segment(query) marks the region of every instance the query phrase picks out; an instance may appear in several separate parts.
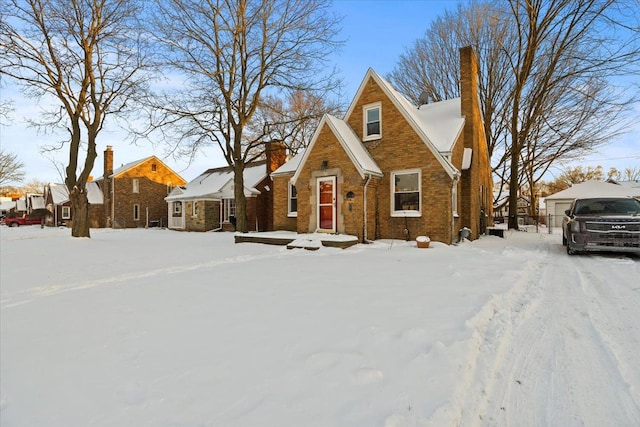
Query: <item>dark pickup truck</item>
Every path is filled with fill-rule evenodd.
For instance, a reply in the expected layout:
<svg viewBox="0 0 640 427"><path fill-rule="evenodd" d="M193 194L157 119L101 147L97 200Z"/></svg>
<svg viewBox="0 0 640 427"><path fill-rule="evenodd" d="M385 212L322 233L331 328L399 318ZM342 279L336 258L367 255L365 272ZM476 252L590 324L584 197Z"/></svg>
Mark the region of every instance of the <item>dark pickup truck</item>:
<svg viewBox="0 0 640 427"><path fill-rule="evenodd" d="M580 252L595 251L630 252L640 253L640 201L631 197L596 197L576 199L572 204L570 209L566 211L563 223L563 242L570 256Z"/></svg>
<svg viewBox="0 0 640 427"><path fill-rule="evenodd" d="M6 226L13 227L17 227L23 225L40 225L42 221L42 218L30 217L26 215L21 216L23 217L5 217L3 221Z"/></svg>

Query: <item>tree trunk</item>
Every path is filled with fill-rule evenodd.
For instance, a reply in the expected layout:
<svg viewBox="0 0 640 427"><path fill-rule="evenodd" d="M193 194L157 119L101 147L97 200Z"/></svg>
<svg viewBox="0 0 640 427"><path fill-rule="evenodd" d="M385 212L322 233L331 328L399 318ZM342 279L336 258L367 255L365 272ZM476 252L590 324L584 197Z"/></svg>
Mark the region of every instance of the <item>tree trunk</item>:
<svg viewBox="0 0 640 427"><path fill-rule="evenodd" d="M234 195L236 207L236 230L245 233L248 231L248 226L246 202L246 198L244 194L244 180L243 174L245 165L241 162L236 162L234 165Z"/></svg>
<svg viewBox="0 0 640 427"><path fill-rule="evenodd" d="M74 187L70 194L70 198L72 210L72 237L90 237L89 216L89 204L86 192L87 191L78 189L78 187Z"/></svg>

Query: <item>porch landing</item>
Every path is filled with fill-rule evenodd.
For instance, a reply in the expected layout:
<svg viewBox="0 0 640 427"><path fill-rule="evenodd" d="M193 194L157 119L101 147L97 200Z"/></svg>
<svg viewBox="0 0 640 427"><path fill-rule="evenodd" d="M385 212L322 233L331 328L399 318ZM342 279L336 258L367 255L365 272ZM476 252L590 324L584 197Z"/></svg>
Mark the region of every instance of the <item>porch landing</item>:
<svg viewBox="0 0 640 427"><path fill-rule="evenodd" d="M273 245L286 245L288 249L301 248L312 250L318 250L320 246L341 248L344 249L359 243L356 236L349 235L318 233L299 234L294 232L284 231L274 231L272 232L262 232L234 233L235 243L259 243Z"/></svg>

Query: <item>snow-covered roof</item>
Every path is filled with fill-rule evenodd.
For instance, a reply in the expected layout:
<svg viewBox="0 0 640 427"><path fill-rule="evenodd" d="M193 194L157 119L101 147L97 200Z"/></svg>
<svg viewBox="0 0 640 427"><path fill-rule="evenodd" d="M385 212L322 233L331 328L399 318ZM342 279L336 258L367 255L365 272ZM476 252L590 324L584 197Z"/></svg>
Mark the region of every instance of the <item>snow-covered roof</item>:
<svg viewBox="0 0 640 427"><path fill-rule="evenodd" d="M445 156L449 154L464 126L465 120L461 115L460 98L442 101L417 107L394 89L392 85L370 68L364 78L350 107L345 116L345 120L353 113L358 100L367 82L371 77L381 87L388 97L405 117L409 123L427 146L433 153L436 158L450 176L459 175L458 171Z"/></svg>
<svg viewBox="0 0 640 427"><path fill-rule="evenodd" d="M228 198L233 197L233 186L228 184L234 182L234 171L230 166L221 168L209 169L194 179L185 186L180 188L176 187L165 199L167 201L172 201L188 199L204 199L202 198L217 199ZM257 162L252 165L246 165L243 175L245 191L245 196L261 194L255 187L267 176L265 162Z"/></svg>
<svg viewBox="0 0 640 427"><path fill-rule="evenodd" d="M274 176L282 175L291 174L295 173L301 161L304 154L304 150L290 159L274 171L273 171L271 175Z"/></svg>
<svg viewBox="0 0 640 427"><path fill-rule="evenodd" d="M308 156L316 142L325 124L329 127L341 145L360 174L363 178L367 175L382 176L382 171L373 159L353 130L349 126L346 122L331 115L325 114L319 124L314 134L310 143L300 161L301 165L305 163ZM299 167L291 180L294 184L297 180L301 169Z"/></svg>
<svg viewBox="0 0 640 427"><path fill-rule="evenodd" d="M44 209L45 205L44 198L42 194L33 194L29 196L31 209L33 210L38 209Z"/></svg>
<svg viewBox="0 0 640 427"><path fill-rule="evenodd" d="M9 201L4 201L0 203L0 210L3 211L8 211L12 209L16 208L16 201L8 200Z"/></svg>
<svg viewBox="0 0 640 427"><path fill-rule="evenodd" d="M51 194L53 203L57 205L65 203L69 201L69 193L65 184L55 183L50 183L48 186ZM91 181L86 184L88 200L90 204L103 204L103 194L97 182Z"/></svg>
<svg viewBox="0 0 640 427"><path fill-rule="evenodd" d="M640 197L640 188L634 188L606 182L596 181L587 181L582 183L576 184L569 188L554 194L546 197L546 201L559 200L567 199L572 200L577 198L590 197L617 196L627 196Z"/></svg>

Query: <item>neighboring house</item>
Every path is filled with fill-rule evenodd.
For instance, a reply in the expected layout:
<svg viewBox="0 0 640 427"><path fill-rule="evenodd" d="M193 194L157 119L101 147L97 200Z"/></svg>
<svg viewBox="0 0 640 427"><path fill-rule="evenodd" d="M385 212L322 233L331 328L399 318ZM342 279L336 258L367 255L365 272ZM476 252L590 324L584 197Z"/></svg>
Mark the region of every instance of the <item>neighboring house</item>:
<svg viewBox="0 0 640 427"><path fill-rule="evenodd" d="M344 118L340 119L329 115L323 117L308 147L298 160L296 168L286 164L272 174L274 181L274 228L306 233L313 232L342 233L358 236L359 240L394 238L414 239L419 235L427 235L433 240L449 244L458 240L459 232L464 226L470 229L470 238L477 239L492 219L492 179L478 95L478 67L475 55L470 47L460 49L461 71L461 98L418 106L413 105L372 69L368 70Z"/></svg>
<svg viewBox="0 0 640 427"><path fill-rule="evenodd" d="M18 216L27 215L31 215L33 211L45 208L44 198L43 194L28 193L16 200L15 201L15 206L13 210L12 209L12 214Z"/></svg>
<svg viewBox="0 0 640 427"><path fill-rule="evenodd" d="M64 225L71 226L73 218L72 213L71 203L68 190L65 184L54 183L50 183L45 186L44 198L46 207L53 215L47 217L46 222L47 225ZM105 227L105 222L102 191L96 182L92 181L86 185L89 207L89 223L91 228L100 228Z"/></svg>
<svg viewBox="0 0 640 427"><path fill-rule="evenodd" d="M218 230L231 231L235 230L235 218L236 212L234 192L234 172L232 166L208 169L185 186L175 188L165 199L168 206L169 228L188 231L205 231ZM273 154L269 143L266 150L267 160L251 163L245 166L243 177L244 183L244 192L247 204L247 217L249 230L264 231L273 230L272 206L273 202L272 193L272 184L270 173L284 162L285 149L273 150Z"/></svg>
<svg viewBox="0 0 640 427"><path fill-rule="evenodd" d="M107 146L104 152L104 176L96 181L103 192L103 214L106 227L119 228L130 228L152 226L166 226L168 222L166 203L164 199L174 187L186 185L186 181L154 155L149 157L123 165L119 168L113 170L113 151L111 146Z"/></svg>
<svg viewBox="0 0 640 427"><path fill-rule="evenodd" d="M494 197L493 212L494 222L504 223L508 222L509 208L509 192L507 191L497 194L494 191ZM529 198L519 195L517 199L517 207L518 225L524 225L529 221L534 221L534 219L530 218L530 202Z"/></svg>
<svg viewBox="0 0 640 427"><path fill-rule="evenodd" d="M551 215L551 225L555 227L561 227L563 223L563 219L565 210L569 209L572 202L577 198L615 196L630 196L640 198L640 187L627 186L614 183L597 181L587 181L582 183L576 184L569 188L548 196L545 199L547 215Z"/></svg>

